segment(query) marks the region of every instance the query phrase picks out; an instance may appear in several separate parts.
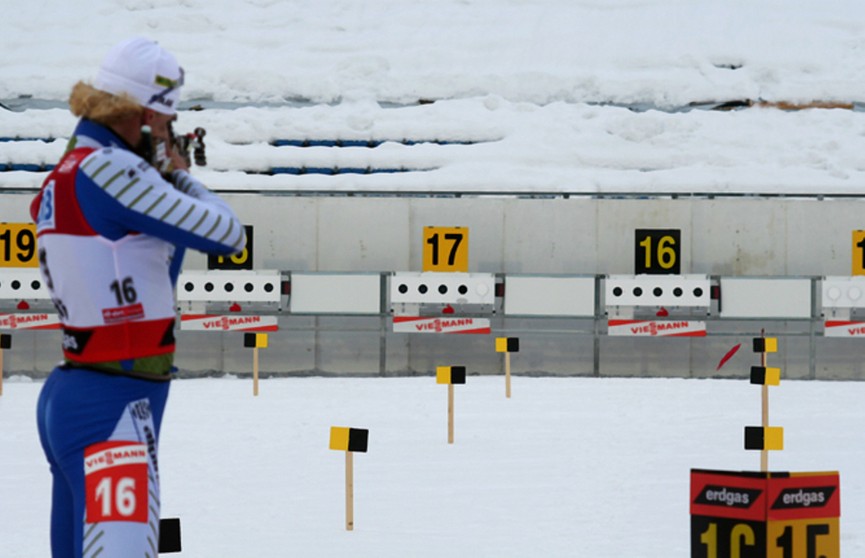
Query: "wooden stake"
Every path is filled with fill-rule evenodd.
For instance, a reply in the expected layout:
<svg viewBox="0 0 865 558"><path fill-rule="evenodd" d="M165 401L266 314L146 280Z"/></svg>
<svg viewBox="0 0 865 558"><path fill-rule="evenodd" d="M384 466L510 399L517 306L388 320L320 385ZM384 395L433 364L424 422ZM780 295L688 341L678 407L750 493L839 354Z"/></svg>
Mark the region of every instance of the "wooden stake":
<svg viewBox="0 0 865 558"><path fill-rule="evenodd" d="M505 352L505 366L506 388L506 398L511 398L511 361L510 352Z"/></svg>
<svg viewBox="0 0 865 558"><path fill-rule="evenodd" d="M354 527L353 500L353 455L351 451L346 451L346 469L345 473L346 493L346 531L352 531Z"/></svg>
<svg viewBox="0 0 865 558"><path fill-rule="evenodd" d="M253 353L253 392L254 396L258 396L259 392L259 348L255 346Z"/></svg>
<svg viewBox="0 0 865 558"><path fill-rule="evenodd" d="M766 434L769 424L769 386L765 382L762 386L762 426L764 430ZM761 452L761 472L768 472L768 450L764 448ZM767 358L765 350L761 356L761 366L765 368L767 363Z"/></svg>
<svg viewBox="0 0 865 558"><path fill-rule="evenodd" d="M454 384L448 384L448 443L453 445L454 441Z"/></svg>

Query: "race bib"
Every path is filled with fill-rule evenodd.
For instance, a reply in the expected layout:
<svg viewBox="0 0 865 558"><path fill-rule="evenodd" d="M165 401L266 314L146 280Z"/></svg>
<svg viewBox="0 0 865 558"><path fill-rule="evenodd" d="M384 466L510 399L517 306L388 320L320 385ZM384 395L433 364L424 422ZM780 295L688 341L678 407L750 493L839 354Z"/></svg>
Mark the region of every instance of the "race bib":
<svg viewBox="0 0 865 558"><path fill-rule="evenodd" d="M94 444L86 448L84 456L85 478L86 523L94 523L116 521L147 523L148 517L148 454L146 444L126 441L108 441Z"/></svg>

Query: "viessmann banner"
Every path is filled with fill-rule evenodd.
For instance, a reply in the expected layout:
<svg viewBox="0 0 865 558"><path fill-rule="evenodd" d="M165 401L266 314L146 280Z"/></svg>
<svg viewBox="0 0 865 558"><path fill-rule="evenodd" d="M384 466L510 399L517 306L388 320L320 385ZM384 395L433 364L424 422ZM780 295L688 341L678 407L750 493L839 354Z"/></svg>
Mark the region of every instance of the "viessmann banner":
<svg viewBox="0 0 865 558"><path fill-rule="evenodd" d="M469 318L461 317L457 318L433 317L397 316L393 318L393 332L398 333L432 333L455 334L491 334L490 320L485 318Z"/></svg>
<svg viewBox="0 0 865 558"><path fill-rule="evenodd" d="M0 313L0 329L7 330L40 329L60 329L60 324L59 315L52 313Z"/></svg>
<svg viewBox="0 0 865 558"><path fill-rule="evenodd" d="M216 332L231 331L278 331L278 318L274 316L246 315L220 315L198 314L183 314L181 318L181 330L196 331L212 331Z"/></svg>
<svg viewBox="0 0 865 558"><path fill-rule="evenodd" d="M608 321L608 335L613 336L667 337L706 337L706 323L702 321L682 320L645 320L612 319Z"/></svg>

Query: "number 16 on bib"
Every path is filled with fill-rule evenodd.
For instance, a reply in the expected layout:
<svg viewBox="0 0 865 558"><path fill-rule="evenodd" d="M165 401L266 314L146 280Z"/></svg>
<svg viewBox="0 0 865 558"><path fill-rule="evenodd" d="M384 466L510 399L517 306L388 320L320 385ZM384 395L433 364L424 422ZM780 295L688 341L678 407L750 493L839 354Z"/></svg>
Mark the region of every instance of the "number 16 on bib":
<svg viewBox="0 0 865 558"><path fill-rule="evenodd" d="M124 441L110 441L95 444L86 448L84 457L86 506L86 522L90 524L102 522L119 521L141 523L148 523L148 461L147 446L141 443Z"/></svg>

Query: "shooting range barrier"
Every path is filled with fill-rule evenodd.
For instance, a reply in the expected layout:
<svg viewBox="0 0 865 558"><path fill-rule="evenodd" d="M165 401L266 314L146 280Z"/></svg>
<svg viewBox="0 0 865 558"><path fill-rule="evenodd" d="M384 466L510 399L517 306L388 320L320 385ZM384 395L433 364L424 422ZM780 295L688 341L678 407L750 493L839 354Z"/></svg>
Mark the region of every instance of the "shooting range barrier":
<svg viewBox="0 0 865 558"><path fill-rule="evenodd" d="M266 316L277 320L261 374L388 376L431 373L443 353L480 374L501 374L501 361L491 353L489 335L519 337L524 349L512 363L515 374L711 377L743 374L734 362L716 371L717 360L732 346L767 329L783 341L778 360L788 378L865 379L865 365L855 337L865 336L863 309L823 303L823 279L858 281L865 274L860 197L823 194L770 195L715 192L586 194L490 192L422 192L246 191L240 183L222 193L255 235L247 257L236 260L249 267L230 271L278 270L265 301L259 302L194 300L207 281L186 294L184 282L177 286L180 314ZM439 291L430 288L428 301L397 302L390 294L401 274L430 272L427 263L448 263L452 251L460 272L493 276L492 304L427 302ZM607 280L638 275L707 276L711 288L709 308L677 305L617 305L606 299ZM237 335L180 328L176 364L184 374L249 373L248 353L238 350ZM14 348L6 354L7 373L46 374L59 357L59 332L17 329ZM34 175L33 187L0 188L1 219L26 223L30 202L42 178ZM6 291L0 301L0 313L53 312L50 302ZM4 228L14 240L9 262L36 267L27 227ZM705 322L705 337L658 336L677 322ZM206 256L188 251L183 274L202 273L210 263ZM627 325L610 335L610 319L664 323ZM367 276L340 283L343 274ZM771 293L766 300L756 292L761 285ZM485 333L446 335L436 333L465 331ZM459 246L447 239L462 234ZM793 287L783 297L776 288ZM316 289L333 278L335 286ZM213 293L224 287L212 282ZM30 309L16 308L24 300Z"/></svg>
<svg viewBox="0 0 865 558"><path fill-rule="evenodd" d="M522 338L524 348L515 373L559 375L740 376L732 365L716 370L714 365L729 346L768 328L786 341L778 359L793 378L863 378L858 360L837 371L833 365L839 354L855 352L856 338L865 338L865 277L716 277L697 275L552 276L517 274L406 272L325 273L317 272L211 270L183 272L178 280L179 368L190 376L203 372L249 373L249 365L230 339L233 332L270 332L268 361L261 371L266 374L403 375L434 370L442 350L482 374L501 374L502 365L490 355L488 334ZM47 374L60 354L36 348L58 342L59 321L37 269L0 269L0 330L16 336L15 349L6 352L5 370L34 375ZM438 333L468 333L473 335L414 335Z"/></svg>

